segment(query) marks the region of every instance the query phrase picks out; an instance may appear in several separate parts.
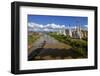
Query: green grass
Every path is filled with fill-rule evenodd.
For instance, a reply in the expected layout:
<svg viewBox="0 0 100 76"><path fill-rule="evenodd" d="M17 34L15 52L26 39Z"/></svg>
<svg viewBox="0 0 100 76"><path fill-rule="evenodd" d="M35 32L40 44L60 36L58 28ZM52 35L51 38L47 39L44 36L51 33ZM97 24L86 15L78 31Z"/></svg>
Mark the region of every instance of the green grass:
<svg viewBox="0 0 100 76"><path fill-rule="evenodd" d="M87 39L86 38L82 39L74 39L68 36L60 35L55 34L57 33L49 33L49 35L53 37L59 41L65 43L65 44L69 44L71 47L72 45L72 47L76 52L80 54L84 57L87 57L87 46L88 48Z"/></svg>
<svg viewBox="0 0 100 76"><path fill-rule="evenodd" d="M31 34L33 35L28 35L28 45L31 45L41 36L37 35Z"/></svg>

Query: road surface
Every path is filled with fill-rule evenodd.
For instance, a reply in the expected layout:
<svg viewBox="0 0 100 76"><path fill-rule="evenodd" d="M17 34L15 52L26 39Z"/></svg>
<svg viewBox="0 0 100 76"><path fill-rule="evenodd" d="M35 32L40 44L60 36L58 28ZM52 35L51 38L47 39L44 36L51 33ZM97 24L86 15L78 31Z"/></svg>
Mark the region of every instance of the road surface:
<svg viewBox="0 0 100 76"><path fill-rule="evenodd" d="M38 40L33 43L33 47L28 51L28 60L46 60L50 59L48 60L53 59L62 59L62 58L66 59L67 57L67 59L75 57L73 58L76 58L77 54L73 51L71 46L58 41L59 40L57 40L50 36L46 34L44 34L38 39L36 39Z"/></svg>

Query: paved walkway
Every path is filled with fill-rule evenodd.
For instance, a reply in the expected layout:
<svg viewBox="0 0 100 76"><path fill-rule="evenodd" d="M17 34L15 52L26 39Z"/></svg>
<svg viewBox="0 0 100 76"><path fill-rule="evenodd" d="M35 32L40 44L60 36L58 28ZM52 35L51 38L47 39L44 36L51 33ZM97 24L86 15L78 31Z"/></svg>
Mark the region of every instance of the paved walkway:
<svg viewBox="0 0 100 76"><path fill-rule="evenodd" d="M33 43L33 48L32 46L31 50L28 51L28 60L43 60L41 59L45 60L49 60L54 58L58 59L62 59L63 58L68 59L77 58L78 54L73 50L71 46L68 45L61 42L60 42L52 37L46 34L45 34L41 36L38 40Z"/></svg>
<svg viewBox="0 0 100 76"><path fill-rule="evenodd" d="M30 53L38 48L45 48L58 49L56 48L61 49L68 49L72 47L68 45L60 42L52 37L46 34L45 34L41 36L38 40L33 43L33 47L28 51L29 55Z"/></svg>

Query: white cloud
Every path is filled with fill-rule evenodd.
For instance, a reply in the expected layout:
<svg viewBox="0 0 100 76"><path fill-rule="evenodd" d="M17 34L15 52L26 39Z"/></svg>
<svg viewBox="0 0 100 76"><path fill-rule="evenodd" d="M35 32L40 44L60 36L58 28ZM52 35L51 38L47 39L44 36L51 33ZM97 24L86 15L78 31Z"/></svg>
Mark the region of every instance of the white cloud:
<svg viewBox="0 0 100 76"><path fill-rule="evenodd" d="M83 25L86 27L88 27L88 25Z"/></svg>
<svg viewBox="0 0 100 76"><path fill-rule="evenodd" d="M60 25L53 23L44 25L31 22L27 24L29 25L28 26L32 28L51 28L49 29L53 28L51 29L58 28L65 28L65 25Z"/></svg>
<svg viewBox="0 0 100 76"><path fill-rule="evenodd" d="M49 24L51 23L45 25L39 24L33 22L29 22L31 23L28 23L29 30L34 31L57 31L59 29L75 29L77 27L75 26L69 26L61 25L53 23ZM87 25L83 25L86 27L87 27Z"/></svg>
<svg viewBox="0 0 100 76"><path fill-rule="evenodd" d="M28 27L35 28L43 28L43 25L41 24L39 24L31 22L29 24L28 22Z"/></svg>

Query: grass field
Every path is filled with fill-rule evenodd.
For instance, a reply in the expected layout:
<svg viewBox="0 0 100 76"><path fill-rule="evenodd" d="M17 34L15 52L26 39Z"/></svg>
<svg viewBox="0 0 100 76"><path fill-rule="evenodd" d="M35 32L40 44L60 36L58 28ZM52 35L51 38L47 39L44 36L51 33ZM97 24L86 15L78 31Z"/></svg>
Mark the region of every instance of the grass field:
<svg viewBox="0 0 100 76"><path fill-rule="evenodd" d="M32 33L31 36L29 33L28 36L28 48L29 50L32 46L32 45L40 36L41 35L37 34Z"/></svg>
<svg viewBox="0 0 100 76"><path fill-rule="evenodd" d="M68 36L60 35L55 34L57 33L49 33L49 35L53 37L59 41L65 43L65 44L69 44L71 47L72 45L72 47L76 52L80 54L84 57L87 57L87 53L88 49L87 51L88 43L87 39L83 40L85 39L74 39Z"/></svg>

